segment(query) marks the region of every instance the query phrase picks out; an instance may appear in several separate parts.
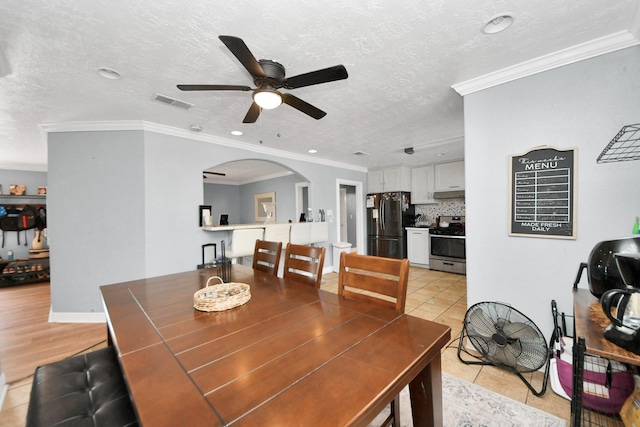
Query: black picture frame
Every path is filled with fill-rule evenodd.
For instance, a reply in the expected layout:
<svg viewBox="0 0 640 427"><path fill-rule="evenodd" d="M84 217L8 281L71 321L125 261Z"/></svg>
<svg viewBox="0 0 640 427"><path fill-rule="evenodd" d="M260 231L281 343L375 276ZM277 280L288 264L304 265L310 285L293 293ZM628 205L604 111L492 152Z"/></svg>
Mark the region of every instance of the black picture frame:
<svg viewBox="0 0 640 427"><path fill-rule="evenodd" d="M577 148L560 149L548 146L536 147L525 153L510 156L510 213L509 236L515 236L566 239L576 239L576 196Z"/></svg>
<svg viewBox="0 0 640 427"><path fill-rule="evenodd" d="M205 210L209 210L209 214L212 215L212 206L210 205L200 205L199 208L199 225L201 228L204 224L204 212Z"/></svg>

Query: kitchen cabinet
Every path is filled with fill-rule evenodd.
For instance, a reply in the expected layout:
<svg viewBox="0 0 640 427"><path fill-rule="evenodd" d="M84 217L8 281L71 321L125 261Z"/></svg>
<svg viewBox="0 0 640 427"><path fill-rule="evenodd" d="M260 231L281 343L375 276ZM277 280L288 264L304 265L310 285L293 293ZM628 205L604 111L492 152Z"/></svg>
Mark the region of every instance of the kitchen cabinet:
<svg viewBox="0 0 640 427"><path fill-rule="evenodd" d="M411 169L411 202L414 204L432 204L436 203L433 197L435 185L434 184L434 165L426 166L414 168Z"/></svg>
<svg viewBox="0 0 640 427"><path fill-rule="evenodd" d="M412 266L428 268L429 264L429 228L418 228L406 227L407 235L407 255Z"/></svg>
<svg viewBox="0 0 640 427"><path fill-rule="evenodd" d="M455 191L464 190L465 186L464 164L463 160L458 162L446 163L435 165L434 173L435 189L436 192L445 191Z"/></svg>
<svg viewBox="0 0 640 427"><path fill-rule="evenodd" d="M368 193L375 193L395 191L411 191L411 173L409 168L405 166L397 166L388 168L372 170L368 172Z"/></svg>

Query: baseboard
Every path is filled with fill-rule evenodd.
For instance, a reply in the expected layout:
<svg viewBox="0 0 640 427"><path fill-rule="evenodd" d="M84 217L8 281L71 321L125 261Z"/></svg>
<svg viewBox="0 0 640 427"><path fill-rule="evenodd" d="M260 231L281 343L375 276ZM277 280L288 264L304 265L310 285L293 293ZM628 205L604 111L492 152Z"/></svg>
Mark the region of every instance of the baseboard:
<svg viewBox="0 0 640 427"><path fill-rule="evenodd" d="M4 373L0 373L0 385L1 389L0 394L0 412L2 412L3 406L8 390L9 386L6 382L6 378Z"/></svg>
<svg viewBox="0 0 640 427"><path fill-rule="evenodd" d="M106 318L105 313L101 312L54 312L50 310L49 319L48 319L50 323L106 323Z"/></svg>

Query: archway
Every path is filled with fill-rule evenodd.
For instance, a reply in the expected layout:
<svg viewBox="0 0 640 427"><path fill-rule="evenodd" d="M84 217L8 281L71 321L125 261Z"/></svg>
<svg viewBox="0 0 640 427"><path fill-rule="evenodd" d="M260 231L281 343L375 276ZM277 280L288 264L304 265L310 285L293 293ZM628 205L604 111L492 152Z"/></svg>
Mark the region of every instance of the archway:
<svg viewBox="0 0 640 427"><path fill-rule="evenodd" d="M276 207L275 222L298 221L299 217L298 185L305 182L308 190L310 186L308 179L290 168L269 160L255 159L242 159L228 162L214 166L203 171L203 179L204 205L211 205L214 225L219 225L219 216L223 214L228 215L228 223L236 224L262 222L257 215L254 204L257 196L273 193L275 198ZM308 198L306 204L310 203Z"/></svg>

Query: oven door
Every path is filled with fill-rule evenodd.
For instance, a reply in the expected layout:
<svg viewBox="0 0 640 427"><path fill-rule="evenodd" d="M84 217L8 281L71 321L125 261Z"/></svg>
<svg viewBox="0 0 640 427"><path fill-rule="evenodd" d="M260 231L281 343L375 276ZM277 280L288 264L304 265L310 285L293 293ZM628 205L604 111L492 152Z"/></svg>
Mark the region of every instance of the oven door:
<svg viewBox="0 0 640 427"><path fill-rule="evenodd" d="M430 234L430 256L436 258L458 259L463 261L466 259L465 236L438 235Z"/></svg>

